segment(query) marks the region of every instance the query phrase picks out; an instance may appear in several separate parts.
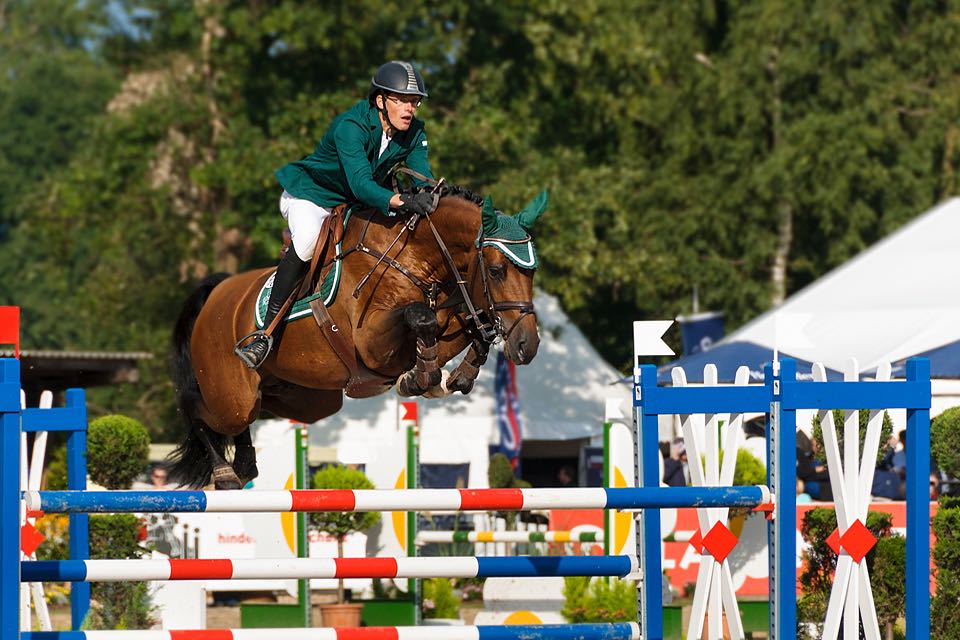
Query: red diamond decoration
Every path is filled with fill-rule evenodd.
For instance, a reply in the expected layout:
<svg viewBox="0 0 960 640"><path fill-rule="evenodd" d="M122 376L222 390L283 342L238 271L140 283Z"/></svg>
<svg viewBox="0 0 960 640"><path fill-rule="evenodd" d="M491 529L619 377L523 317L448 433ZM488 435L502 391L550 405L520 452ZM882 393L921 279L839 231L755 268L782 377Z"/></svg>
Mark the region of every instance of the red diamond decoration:
<svg viewBox="0 0 960 640"><path fill-rule="evenodd" d="M689 543L698 553L702 555L703 551L703 540L701 532L699 528L698 528L693 535L689 541Z"/></svg>
<svg viewBox="0 0 960 640"><path fill-rule="evenodd" d="M45 536L29 523L25 523L21 528L21 549L26 556L31 556L36 550L45 540Z"/></svg>
<svg viewBox="0 0 960 640"><path fill-rule="evenodd" d="M718 521L703 539L703 546L718 562L722 563L737 544L738 540L726 526Z"/></svg>
<svg viewBox="0 0 960 640"><path fill-rule="evenodd" d="M876 543L876 539L870 531L869 531L859 519L854 522L840 538L840 545L851 557L855 562L860 563L864 557Z"/></svg>
<svg viewBox="0 0 960 640"><path fill-rule="evenodd" d="M826 539L826 543L831 550L837 555L839 555L841 550L840 536L839 529L835 528L828 538Z"/></svg>

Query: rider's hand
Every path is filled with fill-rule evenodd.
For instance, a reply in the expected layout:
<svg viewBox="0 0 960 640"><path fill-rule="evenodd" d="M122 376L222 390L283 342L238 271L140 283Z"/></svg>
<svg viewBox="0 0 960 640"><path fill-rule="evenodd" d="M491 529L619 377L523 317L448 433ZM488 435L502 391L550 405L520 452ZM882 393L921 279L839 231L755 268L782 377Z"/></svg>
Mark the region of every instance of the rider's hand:
<svg viewBox="0 0 960 640"><path fill-rule="evenodd" d="M433 208L434 198L433 194L429 192L420 192L415 194L405 193L401 195L401 203L398 209L401 213L425 215L431 212Z"/></svg>

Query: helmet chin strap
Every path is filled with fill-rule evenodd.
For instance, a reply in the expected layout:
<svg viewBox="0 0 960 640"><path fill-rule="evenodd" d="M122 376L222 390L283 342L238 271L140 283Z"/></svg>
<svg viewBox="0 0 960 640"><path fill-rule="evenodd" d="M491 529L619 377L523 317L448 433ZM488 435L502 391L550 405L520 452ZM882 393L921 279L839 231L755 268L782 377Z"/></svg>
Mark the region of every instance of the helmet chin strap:
<svg viewBox="0 0 960 640"><path fill-rule="evenodd" d="M392 138L394 134L398 131L398 127L392 122L390 118L389 113L386 108L387 99L385 94L381 93L378 96L382 99L383 107L377 107L383 118L387 123L390 129L389 136L387 136Z"/></svg>

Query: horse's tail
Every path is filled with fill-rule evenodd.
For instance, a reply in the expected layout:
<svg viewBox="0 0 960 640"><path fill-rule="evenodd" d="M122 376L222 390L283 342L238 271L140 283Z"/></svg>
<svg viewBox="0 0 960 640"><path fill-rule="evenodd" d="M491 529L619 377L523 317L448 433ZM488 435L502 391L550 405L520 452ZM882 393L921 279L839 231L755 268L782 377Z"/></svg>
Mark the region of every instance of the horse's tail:
<svg viewBox="0 0 960 640"><path fill-rule="evenodd" d="M196 319L213 289L230 275L223 273L217 273L207 277L187 299L175 324L172 339L171 375L174 385L178 408L186 433L182 441L168 458L168 475L173 483L197 489L207 484L214 466L198 430L204 429L206 436L215 448L222 453L225 447L224 437L210 429L200 420L198 408L202 400L199 386L193 367L191 352L191 338Z"/></svg>

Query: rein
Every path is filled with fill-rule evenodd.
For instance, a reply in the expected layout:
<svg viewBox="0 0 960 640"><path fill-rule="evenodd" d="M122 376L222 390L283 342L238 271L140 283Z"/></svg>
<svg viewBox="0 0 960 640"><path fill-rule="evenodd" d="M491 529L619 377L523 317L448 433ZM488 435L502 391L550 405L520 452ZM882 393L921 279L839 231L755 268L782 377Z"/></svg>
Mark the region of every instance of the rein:
<svg viewBox="0 0 960 640"><path fill-rule="evenodd" d="M478 273L481 279L486 307L478 311L470 294L467 285L431 216L438 205L444 183L443 179L437 181L406 167L396 167L395 172L404 173L430 185L433 196L433 205L430 212L423 215L415 214L408 219L385 251L381 252L364 244L363 240L371 221L369 217L356 246L334 258L342 259L354 251L365 253L377 259L370 271L360 280L353 292L353 297L358 298L361 291L380 265L385 264L402 274L421 290L430 309L446 308L462 303L467 307L467 314L483 342L491 344L499 338L506 341L524 317L535 314L533 301L495 301L490 290L488 271L483 256L483 227L481 221L480 242L477 252L477 268L471 281L472 286ZM404 235L413 232L421 218L425 218L435 239L453 280L456 290L445 303L438 305L439 294L452 283L425 282L396 260L387 256ZM506 330L498 311L521 311L519 316Z"/></svg>

